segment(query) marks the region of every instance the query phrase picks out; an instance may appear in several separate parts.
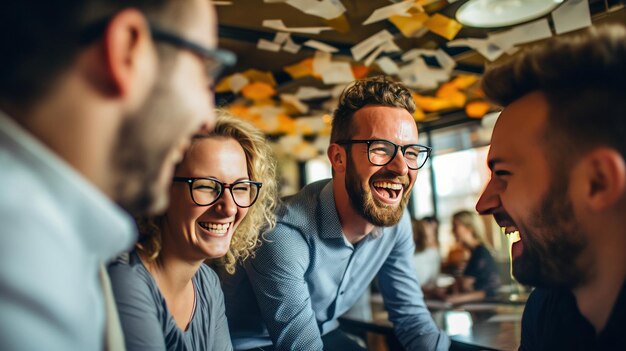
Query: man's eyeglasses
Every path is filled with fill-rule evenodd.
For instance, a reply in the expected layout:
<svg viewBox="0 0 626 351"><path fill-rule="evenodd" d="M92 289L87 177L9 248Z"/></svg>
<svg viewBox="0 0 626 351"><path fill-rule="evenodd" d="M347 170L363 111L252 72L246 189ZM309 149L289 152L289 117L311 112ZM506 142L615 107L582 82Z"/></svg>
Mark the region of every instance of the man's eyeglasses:
<svg viewBox="0 0 626 351"><path fill-rule="evenodd" d="M210 49L186 39L173 32L163 29L153 23L149 23L150 31L154 40L173 45L179 48L189 50L203 59L205 63L207 75L213 79L218 78L225 68L234 66L236 62L236 56L233 52L222 49ZM84 45L89 43L101 36L110 20L110 17L106 17L85 27L80 34L79 43Z"/></svg>
<svg viewBox="0 0 626 351"><path fill-rule="evenodd" d="M236 62L236 55L230 51L222 49L210 49L181 37L174 33L163 29L150 22L150 30L154 40L166 43L188 50L201 57L205 62L207 75L213 79L218 78L225 68L234 66Z"/></svg>
<svg viewBox="0 0 626 351"><path fill-rule="evenodd" d="M199 206L207 206L211 205L220 199L225 189L229 188L232 197L236 205L241 208L247 208L253 205L257 199L262 183L260 182L245 180L235 182L231 184L224 183L214 178L196 178L174 177L172 181L186 183L188 184L191 197L195 204Z"/></svg>
<svg viewBox="0 0 626 351"><path fill-rule="evenodd" d="M424 145L416 144L399 145L384 139L372 139L370 140L340 140L336 142L336 144L343 145L349 145L362 143L367 144L368 150L368 159L371 164L378 166L384 166L390 163L397 153L399 148L409 169L416 170L422 167L426 162L433 148Z"/></svg>

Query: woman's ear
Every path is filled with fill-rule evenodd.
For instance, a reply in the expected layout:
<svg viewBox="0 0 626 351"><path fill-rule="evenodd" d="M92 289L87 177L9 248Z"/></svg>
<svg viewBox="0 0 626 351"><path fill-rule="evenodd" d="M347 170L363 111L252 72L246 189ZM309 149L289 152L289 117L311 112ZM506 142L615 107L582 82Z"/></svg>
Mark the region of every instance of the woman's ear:
<svg viewBox="0 0 626 351"><path fill-rule="evenodd" d="M345 172L347 159L347 153L343 146L333 143L331 143L327 150L327 154L333 170L333 172L341 173Z"/></svg>
<svg viewBox="0 0 626 351"><path fill-rule="evenodd" d="M611 208L624 197L624 192L626 189L626 164L621 154L616 150L611 148L603 147L594 150L584 156L581 164L583 179L587 185L585 195L590 208L598 211L602 211Z"/></svg>

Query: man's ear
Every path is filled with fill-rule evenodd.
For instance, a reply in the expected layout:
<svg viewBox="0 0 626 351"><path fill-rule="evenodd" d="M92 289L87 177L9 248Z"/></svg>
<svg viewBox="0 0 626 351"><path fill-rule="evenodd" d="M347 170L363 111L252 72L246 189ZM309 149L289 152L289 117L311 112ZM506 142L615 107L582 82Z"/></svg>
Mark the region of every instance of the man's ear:
<svg viewBox="0 0 626 351"><path fill-rule="evenodd" d="M598 148L585 155L582 161L582 173L586 178L586 184L588 184L585 195L588 199L588 203L591 208L599 211L608 209L614 205L623 198L626 187L626 164L623 157L617 150L609 148Z"/></svg>
<svg viewBox="0 0 626 351"><path fill-rule="evenodd" d="M332 142L327 149L327 154L332 167L333 171L341 173L345 172L347 159L347 154L345 149L341 146Z"/></svg>
<svg viewBox="0 0 626 351"><path fill-rule="evenodd" d="M117 13L109 22L103 37L103 43L105 59L105 70L109 88L114 95L127 99L130 105L136 105L141 104L152 86L156 78L156 66L157 58L148 23L144 15L136 9L128 8Z"/></svg>

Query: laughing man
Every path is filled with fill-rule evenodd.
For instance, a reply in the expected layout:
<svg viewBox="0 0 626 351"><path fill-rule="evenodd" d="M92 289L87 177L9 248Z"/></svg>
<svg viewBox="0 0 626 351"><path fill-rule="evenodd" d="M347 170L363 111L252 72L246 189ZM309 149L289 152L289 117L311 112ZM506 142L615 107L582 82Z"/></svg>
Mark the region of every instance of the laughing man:
<svg viewBox="0 0 626 351"><path fill-rule="evenodd" d="M357 81L343 92L332 125L331 143L327 152L333 171L333 178L311 184L286 201L278 213L278 222L275 229L267 233L254 258L246 261L243 275L227 276L223 283L232 338L235 349L292 350L356 350L361 348L338 329L337 318L346 312L364 292L376 276L395 332L402 344L409 350L448 350L450 340L437 328L423 302L423 296L412 266L413 244L409 214L405 209L419 168L426 162L431 149L418 143L418 131L412 115L415 108L410 92L400 84L379 77ZM246 296L245 284L249 286L257 298Z"/></svg>
<svg viewBox="0 0 626 351"><path fill-rule="evenodd" d="M504 107L493 132L488 161L492 176L476 207L481 214L492 214L498 223L509 232L519 231L521 239L512 248L513 274L520 283L537 287L530 296L523 315L520 350L626 350L626 216L626 87L623 80L626 75L626 27L614 25L587 31L568 38L555 38L542 47L528 52L505 65L491 70L485 74L483 85L486 95Z"/></svg>

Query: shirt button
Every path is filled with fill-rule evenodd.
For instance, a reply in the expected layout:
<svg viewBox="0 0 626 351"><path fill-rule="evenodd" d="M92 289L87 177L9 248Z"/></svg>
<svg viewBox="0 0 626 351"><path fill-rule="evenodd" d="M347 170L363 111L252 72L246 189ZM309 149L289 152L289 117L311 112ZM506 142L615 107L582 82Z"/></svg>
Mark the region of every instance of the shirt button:
<svg viewBox="0 0 626 351"><path fill-rule="evenodd" d="M345 291L341 291L340 294L341 295L343 295Z"/></svg>

